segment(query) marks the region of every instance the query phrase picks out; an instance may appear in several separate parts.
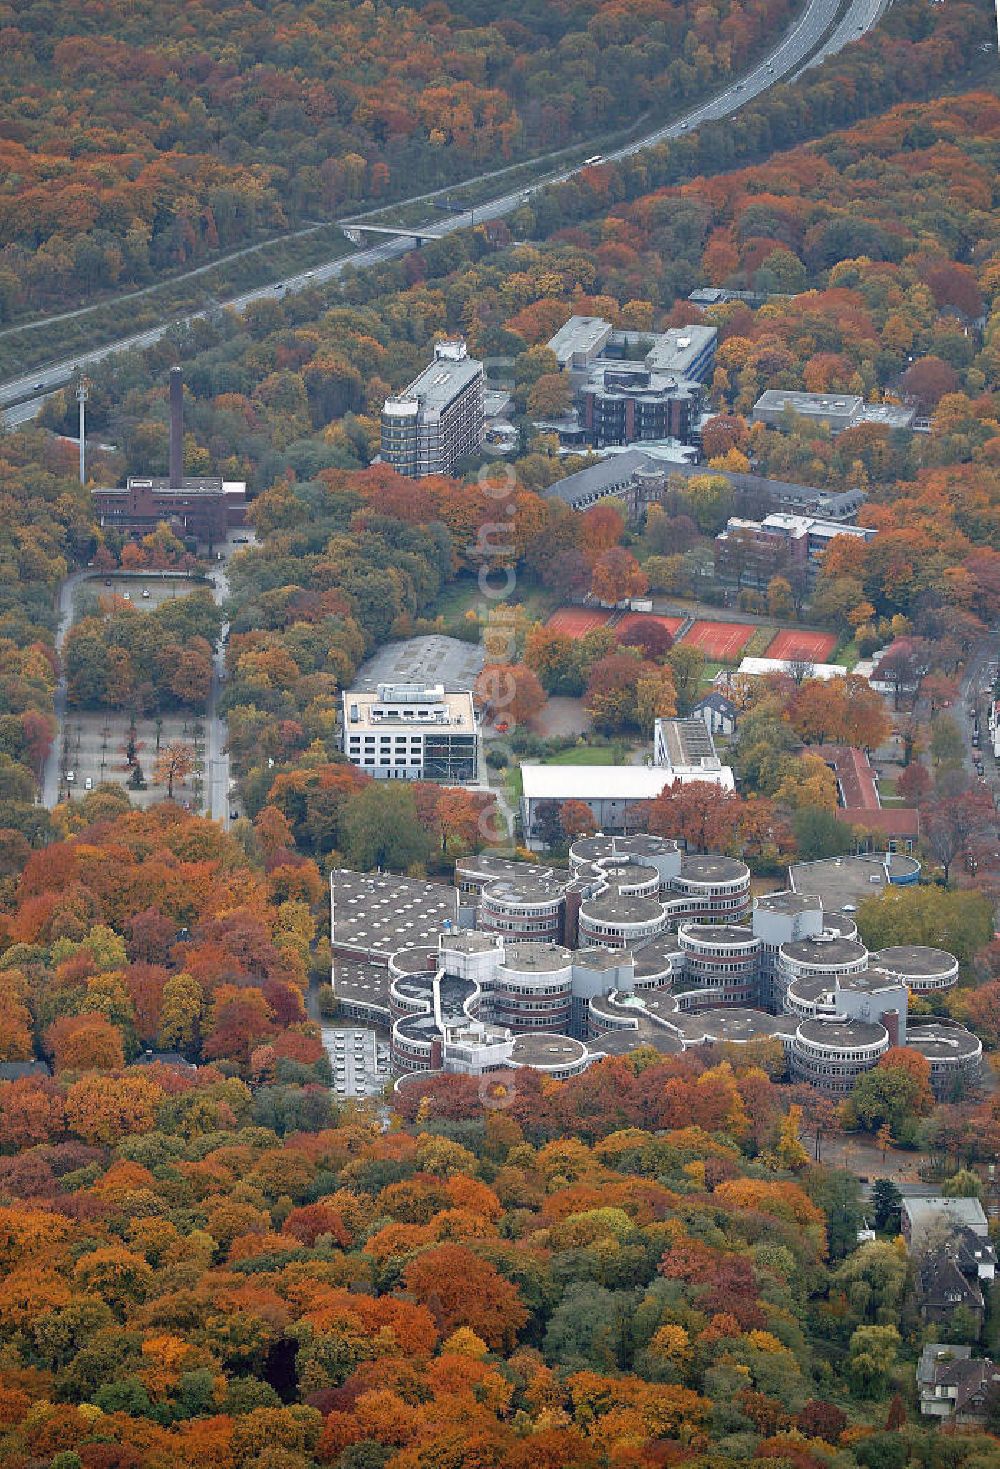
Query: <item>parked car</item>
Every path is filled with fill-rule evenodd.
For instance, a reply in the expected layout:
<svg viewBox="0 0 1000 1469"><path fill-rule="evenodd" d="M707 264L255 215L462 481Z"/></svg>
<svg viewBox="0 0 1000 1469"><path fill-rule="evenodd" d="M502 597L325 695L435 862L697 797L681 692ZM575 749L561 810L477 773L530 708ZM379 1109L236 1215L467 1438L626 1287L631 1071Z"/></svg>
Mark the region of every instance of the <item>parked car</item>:
<svg viewBox="0 0 1000 1469"><path fill-rule="evenodd" d="M151 593L148 588L143 588L141 595L143 599L150 599Z"/></svg>
<svg viewBox="0 0 1000 1469"><path fill-rule="evenodd" d="M84 787L86 791L91 791L93 788L93 781L92 777L85 777Z"/></svg>
<svg viewBox="0 0 1000 1469"><path fill-rule="evenodd" d="M66 774L66 780L69 785L75 782L75 770L68 770Z"/></svg>

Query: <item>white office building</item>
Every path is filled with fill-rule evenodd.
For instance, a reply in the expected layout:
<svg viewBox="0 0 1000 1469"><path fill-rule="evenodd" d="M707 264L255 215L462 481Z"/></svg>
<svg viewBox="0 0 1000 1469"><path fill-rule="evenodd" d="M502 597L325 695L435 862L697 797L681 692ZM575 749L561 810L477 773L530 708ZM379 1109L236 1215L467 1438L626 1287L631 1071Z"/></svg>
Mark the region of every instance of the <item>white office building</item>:
<svg viewBox="0 0 1000 1469"><path fill-rule="evenodd" d="M471 692L447 692L443 685L426 686L380 683L374 691L355 689L342 693L342 748L351 763L378 779L428 780L453 785L475 783L479 770L479 735Z"/></svg>

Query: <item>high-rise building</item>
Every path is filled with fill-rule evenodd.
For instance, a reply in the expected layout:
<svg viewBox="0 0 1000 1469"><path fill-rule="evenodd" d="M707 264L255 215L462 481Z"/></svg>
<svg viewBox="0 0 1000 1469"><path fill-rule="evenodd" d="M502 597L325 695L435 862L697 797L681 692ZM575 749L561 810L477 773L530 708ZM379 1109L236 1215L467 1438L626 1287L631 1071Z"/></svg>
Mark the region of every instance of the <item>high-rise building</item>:
<svg viewBox="0 0 1000 1469"><path fill-rule="evenodd" d="M435 343L435 360L398 395L386 399L381 416L381 459L405 476L417 478L432 474L449 474L463 457L479 452L484 438L484 375L482 363L468 357L464 341L452 340Z"/></svg>

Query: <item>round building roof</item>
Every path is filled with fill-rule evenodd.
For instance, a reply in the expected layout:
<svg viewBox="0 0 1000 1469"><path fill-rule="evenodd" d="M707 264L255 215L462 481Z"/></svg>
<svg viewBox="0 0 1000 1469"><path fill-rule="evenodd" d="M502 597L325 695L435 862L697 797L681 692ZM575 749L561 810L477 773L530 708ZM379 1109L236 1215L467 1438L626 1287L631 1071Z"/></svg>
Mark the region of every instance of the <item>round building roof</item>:
<svg viewBox="0 0 1000 1469"><path fill-rule="evenodd" d="M614 888L583 901L580 911L580 918L607 924L617 923L642 925L654 923L663 919L664 905L655 899L623 894Z"/></svg>
<svg viewBox="0 0 1000 1469"><path fill-rule="evenodd" d="M509 1058L511 1064L543 1069L561 1069L567 1066L580 1064L588 1054L587 1045L571 1037L551 1033L517 1035Z"/></svg>
<svg viewBox="0 0 1000 1469"><path fill-rule="evenodd" d="M896 945L885 948L873 956L875 962L889 972L902 978L928 979L948 975L957 968L957 958L943 949L922 945Z"/></svg>
<svg viewBox="0 0 1000 1469"><path fill-rule="evenodd" d="M759 943L751 927L741 925L711 924L694 921L684 921L678 927L678 937L687 938L696 943L715 943L722 947L728 945L735 946Z"/></svg>
<svg viewBox="0 0 1000 1469"><path fill-rule="evenodd" d="M888 1041L888 1032L882 1024L853 1020L839 1020L811 1018L800 1021L795 1035L810 1044L837 1050L846 1050L873 1047Z"/></svg>
<svg viewBox="0 0 1000 1469"><path fill-rule="evenodd" d="M578 839L570 848L570 858L574 864L610 858L625 858L642 861L676 852L677 844L675 840L646 834L612 837L600 833L592 836Z"/></svg>
<svg viewBox="0 0 1000 1469"><path fill-rule="evenodd" d="M564 885L539 878L525 877L516 880L503 879L491 882L483 889L483 899L501 906L521 905L526 906L551 907L556 905L562 900L565 890Z"/></svg>
<svg viewBox="0 0 1000 1469"><path fill-rule="evenodd" d="M395 951L390 957L389 962L390 967L401 975L436 972L438 965L438 950L427 948L415 948Z"/></svg>
<svg viewBox="0 0 1000 1469"><path fill-rule="evenodd" d="M682 859L680 874L681 878L686 880L707 883L731 883L749 879L749 867L740 859L714 854L695 854L685 853Z"/></svg>
<svg viewBox="0 0 1000 1469"><path fill-rule="evenodd" d="M970 1060L982 1053L981 1040L972 1032L958 1022L935 1018L910 1021L907 1027L906 1045L924 1055L929 1061Z"/></svg>
<svg viewBox="0 0 1000 1469"><path fill-rule="evenodd" d="M825 934L816 937L792 941L781 945L779 952L782 957L799 964L832 969L845 965L866 962L869 952L860 941L838 937L831 934Z"/></svg>
<svg viewBox="0 0 1000 1469"><path fill-rule="evenodd" d="M660 875L655 867L644 863L615 860L604 864L600 870L606 881L610 884L625 888L654 884L659 885Z"/></svg>
<svg viewBox="0 0 1000 1469"><path fill-rule="evenodd" d="M506 945L503 969L525 972L553 972L569 967L574 959L571 951L559 944L534 941L525 941Z"/></svg>

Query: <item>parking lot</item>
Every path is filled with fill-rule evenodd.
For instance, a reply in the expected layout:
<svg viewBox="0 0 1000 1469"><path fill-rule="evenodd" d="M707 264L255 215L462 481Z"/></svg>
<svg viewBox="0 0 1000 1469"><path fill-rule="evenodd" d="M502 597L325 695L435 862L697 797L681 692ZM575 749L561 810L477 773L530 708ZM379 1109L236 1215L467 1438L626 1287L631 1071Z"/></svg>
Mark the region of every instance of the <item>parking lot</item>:
<svg viewBox="0 0 1000 1469"><path fill-rule="evenodd" d="M158 741L161 749L173 742L180 742L190 748L196 767L182 780L174 780L173 799L198 811L201 806L203 772L198 767L204 760L205 720L178 715L136 721L136 757L146 783L146 789L136 789L128 783L133 772L126 758L130 723L127 713L74 712L68 715L63 728L64 745L59 754L59 800L78 799L101 784L115 784L126 788L132 804L144 808L167 797L167 785L153 783Z"/></svg>
<svg viewBox="0 0 1000 1469"><path fill-rule="evenodd" d="M200 588L210 587L210 583L183 576L164 577L157 573L129 574L112 573L102 577L97 573L79 584L74 601L74 622L86 613L101 596L117 596L129 601L138 610L151 610L166 601L186 596Z"/></svg>
<svg viewBox="0 0 1000 1469"><path fill-rule="evenodd" d="M323 1041L329 1055L334 1075L334 1092L337 1098L342 1100L381 1096L390 1078L388 1040L367 1027L353 1027L343 1028L325 1024L322 1028Z"/></svg>

